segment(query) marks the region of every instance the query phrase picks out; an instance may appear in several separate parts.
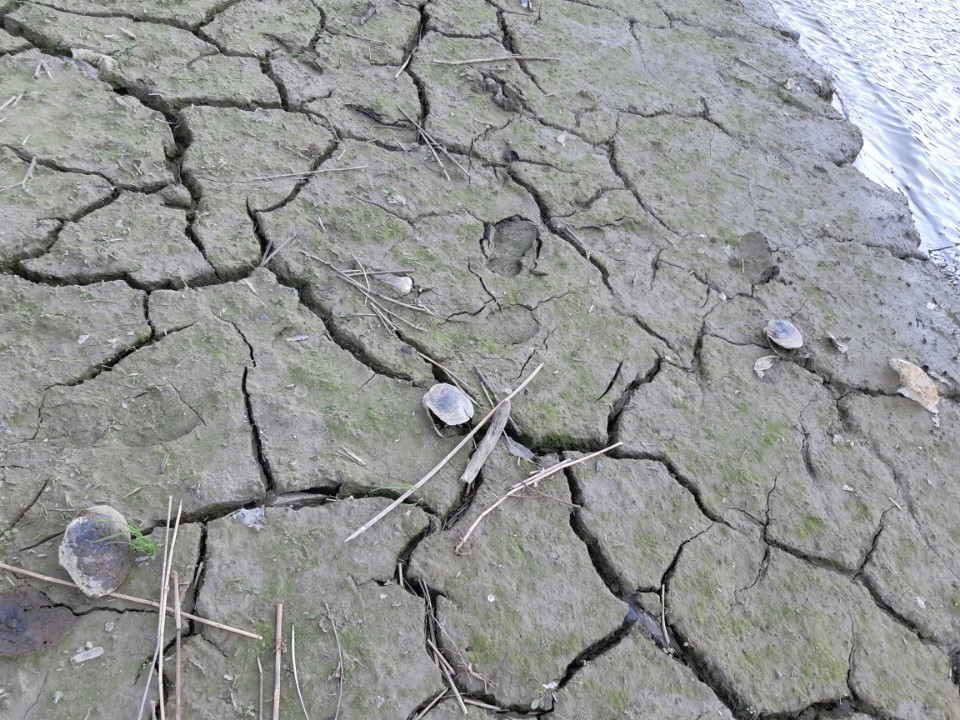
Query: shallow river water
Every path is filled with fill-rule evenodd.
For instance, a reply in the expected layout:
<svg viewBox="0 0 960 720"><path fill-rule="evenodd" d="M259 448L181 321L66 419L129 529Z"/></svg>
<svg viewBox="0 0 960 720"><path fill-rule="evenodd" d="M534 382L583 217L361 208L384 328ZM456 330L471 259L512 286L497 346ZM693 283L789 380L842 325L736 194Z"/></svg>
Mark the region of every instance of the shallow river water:
<svg viewBox="0 0 960 720"><path fill-rule="evenodd" d="M864 148L855 164L868 178L907 195L925 251L960 246L960 2L949 0L769 0L784 23L801 34L801 47L836 78L839 105L846 116L864 132Z"/></svg>

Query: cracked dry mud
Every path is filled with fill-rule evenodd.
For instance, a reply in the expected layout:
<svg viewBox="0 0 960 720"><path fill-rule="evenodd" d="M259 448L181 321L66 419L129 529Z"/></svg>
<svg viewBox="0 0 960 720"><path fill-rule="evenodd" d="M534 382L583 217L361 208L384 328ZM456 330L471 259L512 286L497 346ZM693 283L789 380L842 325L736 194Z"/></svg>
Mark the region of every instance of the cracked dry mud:
<svg viewBox="0 0 960 720"><path fill-rule="evenodd" d="M960 485L959 302L955 291L919 253L905 200L868 182L853 167L861 136L830 107L831 82L760 3L717 0L549 0L528 11L512 0L357 2L310 0L0 0L0 560L58 578L58 539L68 520L89 504L110 503L159 540L168 496L185 503L176 561L187 611L262 633L261 643L191 623L184 642L184 718L257 717L257 659L271 673L276 603L296 627L299 680L310 717L334 717L338 696L338 641L343 654L341 718L459 718L451 681L475 714L585 718L960 719ZM141 607L3 573L5 589L30 584L75 620L57 645L0 661L0 716L17 720L137 716L157 619ZM514 402L510 435L533 450L542 466L622 441L611 457L574 466L487 516L459 555L453 548L486 507L535 467L498 447L472 489L460 486L460 455L410 500L349 545L344 539L443 458L459 438L435 434L419 403L430 383L458 378L480 399L476 365L502 395L543 362L544 370ZM924 409L898 394L890 356L924 366L941 391L938 428ZM808 341L758 380L752 364L769 353L762 329L772 317L792 318ZM371 276L353 279L385 296L386 320L338 271L363 268L408 274L415 290L401 297ZM155 597L159 557L138 564L120 591ZM283 717L300 714L289 651L282 662ZM240 524L234 510L266 507L261 530ZM105 653L79 665L69 660L88 642ZM463 62L514 55L551 59Z"/></svg>

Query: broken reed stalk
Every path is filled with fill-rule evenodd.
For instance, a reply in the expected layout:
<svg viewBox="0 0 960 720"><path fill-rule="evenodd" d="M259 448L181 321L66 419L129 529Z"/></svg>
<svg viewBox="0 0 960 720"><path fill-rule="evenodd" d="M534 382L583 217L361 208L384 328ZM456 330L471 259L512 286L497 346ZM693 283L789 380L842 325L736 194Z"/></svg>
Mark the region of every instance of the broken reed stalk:
<svg viewBox="0 0 960 720"><path fill-rule="evenodd" d="M289 245L298 239L296 234L294 234L274 246L272 237L269 239L261 259L258 265L259 269L265 267L285 249Z"/></svg>
<svg viewBox="0 0 960 720"><path fill-rule="evenodd" d="M563 461L541 471L515 485L506 493L484 510L471 525L455 547L455 553L460 554L463 547L482 520L510 497L514 496L522 490L537 484L542 480L567 467L584 462L620 446L623 442L617 442L603 449L575 459Z"/></svg>
<svg viewBox="0 0 960 720"><path fill-rule="evenodd" d="M162 651L162 635L158 618L158 626L157 639L154 654L150 662L147 679L145 684L137 719L140 720L144 712L147 700L155 666ZM161 581L163 581L169 552L169 538L170 524L172 512L172 496L168 496L168 508L165 527L165 540L163 546L164 553L163 553L161 573ZM159 606L165 607L164 598L164 592L165 588L161 586L160 601ZM160 707L163 708L162 695L160 696ZM163 616L164 612L159 615Z"/></svg>
<svg viewBox="0 0 960 720"><path fill-rule="evenodd" d="M35 155L31 160L31 161L25 174L21 181L6 186L0 187L0 192L2 192L13 189L18 187L27 192L27 184L32 178L37 162Z"/></svg>
<svg viewBox="0 0 960 720"><path fill-rule="evenodd" d="M454 681L452 673L453 668L443 656L434 642L429 639L426 641L433 651L436 661L450 688L457 700L463 714L467 716L468 712L462 696Z"/></svg>
<svg viewBox="0 0 960 720"><path fill-rule="evenodd" d="M174 595L174 614L176 630L175 678L175 720L182 720L181 697L181 691L182 669L181 660L182 638L182 621L180 604L179 577L177 570L172 572L172 584Z"/></svg>
<svg viewBox="0 0 960 720"><path fill-rule="evenodd" d="M301 690L299 680L296 656L295 641L295 625L291 625L291 657L294 681L297 694L306 720L310 720L305 704Z"/></svg>
<svg viewBox="0 0 960 720"><path fill-rule="evenodd" d="M555 57L535 56L512 55L506 56L490 57L462 60L454 60L434 59L432 63L441 65L454 66L458 66L505 61L511 61L526 62L530 61L547 62L559 62L560 58Z"/></svg>
<svg viewBox="0 0 960 720"><path fill-rule="evenodd" d="M418 714L413 720L422 720L430 711L434 707L447 695L447 689L445 688L438 692Z"/></svg>
<svg viewBox="0 0 960 720"><path fill-rule="evenodd" d="M281 658L283 637L282 632L283 604L279 603L277 606L276 623L275 650L274 689L273 694L273 709L272 716L273 720L279 720L281 693L280 689L281 681Z"/></svg>
<svg viewBox="0 0 960 720"><path fill-rule="evenodd" d="M450 153L447 149L428 133L421 124L408 115L403 109L398 107L399 112L403 114L405 118L415 126L420 134L428 144L438 148L468 179L473 177ZM447 175L448 180L451 178Z"/></svg>
<svg viewBox="0 0 960 720"><path fill-rule="evenodd" d="M263 720L263 671L262 664L259 657L257 658L258 676L258 720Z"/></svg>
<svg viewBox="0 0 960 720"><path fill-rule="evenodd" d="M246 183L264 181L268 181L278 179L297 178L304 179L316 175L328 173L342 172L366 169L370 166L355 166L339 168L321 168L317 170L259 176L238 181L236 182Z"/></svg>
<svg viewBox="0 0 960 720"><path fill-rule="evenodd" d="M415 125L419 135L423 138L447 180L452 181L450 176L442 162L438 154L434 145L434 141L427 135L421 124L411 118L402 108L398 108L398 109L408 121Z"/></svg>
<svg viewBox="0 0 960 720"><path fill-rule="evenodd" d="M332 720L338 720L341 708L344 682L344 669L342 649L336 624L332 617L329 607L325 602L326 613L333 631L337 647L338 657L338 664L336 672L338 680L338 694L336 710Z"/></svg>
<svg viewBox="0 0 960 720"><path fill-rule="evenodd" d="M211 627L259 641L263 639L261 635L223 624L189 613L181 612L181 617ZM37 573L21 568L0 562L0 569L22 576L29 577L45 582L78 589L77 585L71 582ZM112 592L103 596L159 609L161 604L154 601L120 593ZM172 616L175 612L174 608L167 607L166 612Z"/></svg>
<svg viewBox="0 0 960 720"><path fill-rule="evenodd" d="M476 403L477 401L476 397L468 390L466 383L449 369L424 353L418 350L417 353L422 359L435 366L447 374L456 386L466 394Z"/></svg>
<svg viewBox="0 0 960 720"><path fill-rule="evenodd" d="M169 541L169 550L167 554L165 546L165 554L160 597L160 605L166 608L168 597L169 585L182 510L182 499L179 504L172 537ZM163 650L166 619L166 613L159 613L158 618L158 630L157 634L158 640L157 677L160 720L166 720L165 711L163 677L164 654ZM167 535L169 535L169 516L168 514L167 529Z"/></svg>
<svg viewBox="0 0 960 720"><path fill-rule="evenodd" d="M511 404L508 399L497 410L483 439L479 444L474 452L460 478L461 482L469 484L475 480L489 456L495 448L506 426L511 410Z"/></svg>
<svg viewBox="0 0 960 720"><path fill-rule="evenodd" d="M477 365L474 365L473 368L484 392L488 397L491 407L499 401L498 396L492 385L487 379ZM513 430L519 435L520 431L512 417L508 417L508 422Z"/></svg>
<svg viewBox="0 0 960 720"><path fill-rule="evenodd" d="M396 81L399 77L407 67L412 59L414 52L413 54L413 50L408 56L395 75L395 79Z"/></svg>
<svg viewBox="0 0 960 720"><path fill-rule="evenodd" d="M665 596L665 584L661 584L660 592L661 602L661 614L660 618L661 622L661 627L666 647L669 648L671 644L665 621L665 613L666 609Z"/></svg>
<svg viewBox="0 0 960 720"><path fill-rule="evenodd" d="M533 380L543 367L542 362L523 381L483 418L476 425L441 461L408 490L401 495L383 510L348 537L344 542L349 542L365 532L401 504L433 477L466 445L493 416L500 407L518 394Z"/></svg>

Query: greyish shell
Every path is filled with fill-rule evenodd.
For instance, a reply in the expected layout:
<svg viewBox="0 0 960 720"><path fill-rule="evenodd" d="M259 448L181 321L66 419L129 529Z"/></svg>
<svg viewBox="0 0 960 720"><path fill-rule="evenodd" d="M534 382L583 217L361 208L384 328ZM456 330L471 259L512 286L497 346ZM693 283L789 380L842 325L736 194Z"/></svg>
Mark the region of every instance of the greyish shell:
<svg viewBox="0 0 960 720"><path fill-rule="evenodd" d="M796 326L787 320L776 319L769 322L766 327L765 331L769 339L775 344L786 349L796 349L803 346L803 338Z"/></svg>
<svg viewBox="0 0 960 720"><path fill-rule="evenodd" d="M449 384L442 383L432 386L423 399L424 407L448 426L466 423L474 414L474 406L469 397L461 389Z"/></svg>
<svg viewBox="0 0 960 720"><path fill-rule="evenodd" d="M132 564L132 554L129 544L129 527L124 517L112 507L101 505L91 507L69 523L59 547L59 561L83 593L90 597L99 597L116 590L127 576Z"/></svg>

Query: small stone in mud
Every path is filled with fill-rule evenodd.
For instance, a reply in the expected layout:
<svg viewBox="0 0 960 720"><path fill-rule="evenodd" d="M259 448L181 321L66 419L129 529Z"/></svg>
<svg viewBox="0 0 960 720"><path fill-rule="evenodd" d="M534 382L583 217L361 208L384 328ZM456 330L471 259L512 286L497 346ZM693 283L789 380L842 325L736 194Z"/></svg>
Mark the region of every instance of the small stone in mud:
<svg viewBox="0 0 960 720"><path fill-rule="evenodd" d="M114 591L125 579L132 565L132 555L129 543L130 538L129 527L124 517L117 510L105 505L91 507L69 524L59 547L59 561L83 593L90 597L99 597Z"/></svg>

